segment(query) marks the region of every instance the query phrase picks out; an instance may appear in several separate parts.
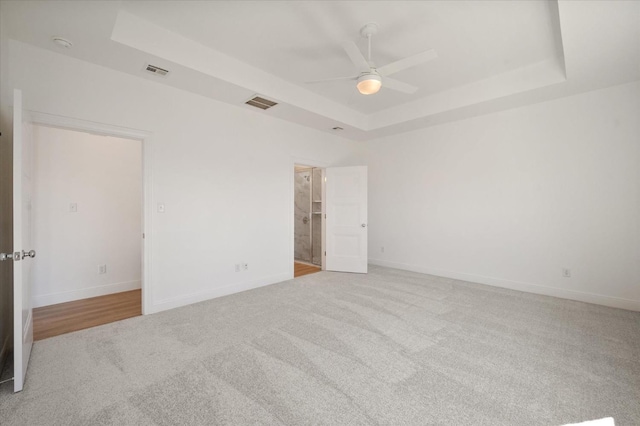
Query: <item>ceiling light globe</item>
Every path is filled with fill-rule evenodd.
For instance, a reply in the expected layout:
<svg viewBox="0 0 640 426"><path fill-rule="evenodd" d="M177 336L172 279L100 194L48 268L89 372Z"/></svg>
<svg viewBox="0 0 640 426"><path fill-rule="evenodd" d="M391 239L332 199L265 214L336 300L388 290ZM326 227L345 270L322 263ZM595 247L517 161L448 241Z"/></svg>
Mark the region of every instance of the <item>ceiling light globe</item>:
<svg viewBox="0 0 640 426"><path fill-rule="evenodd" d="M375 94L380 90L381 86L381 79L379 75L373 74L365 74L358 78L357 88L360 93L366 95Z"/></svg>

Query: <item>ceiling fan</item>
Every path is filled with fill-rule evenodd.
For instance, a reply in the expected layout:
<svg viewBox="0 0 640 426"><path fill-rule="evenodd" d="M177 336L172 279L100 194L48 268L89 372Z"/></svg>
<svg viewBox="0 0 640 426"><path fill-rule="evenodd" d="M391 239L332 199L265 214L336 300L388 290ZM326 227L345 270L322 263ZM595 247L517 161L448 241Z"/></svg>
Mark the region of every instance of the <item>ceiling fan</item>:
<svg viewBox="0 0 640 426"><path fill-rule="evenodd" d="M378 25L372 22L363 26L360 31L361 36L368 39L368 59L363 56L356 44L352 41L345 42L342 46L345 51L360 73L354 77L343 77L312 81L306 83L313 83L342 80L352 80L357 81L356 87L361 94L368 95L377 93L382 86L391 89L405 93L412 94L418 90L418 87L387 77L408 68L413 67L437 58L437 52L433 49L402 59L380 67L376 67L371 60L371 42L372 36L378 32Z"/></svg>

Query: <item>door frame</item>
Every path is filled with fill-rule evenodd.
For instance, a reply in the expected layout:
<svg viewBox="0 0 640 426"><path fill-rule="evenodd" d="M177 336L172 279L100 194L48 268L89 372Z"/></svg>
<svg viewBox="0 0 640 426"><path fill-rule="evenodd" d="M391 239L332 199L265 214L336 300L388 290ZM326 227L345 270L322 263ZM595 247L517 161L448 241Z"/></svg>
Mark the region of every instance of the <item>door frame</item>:
<svg viewBox="0 0 640 426"><path fill-rule="evenodd" d="M326 163L318 160L298 157L291 157L291 161L289 167L289 197L290 201L289 206L289 228L290 232L289 239L289 272L290 280L294 278L295 241L295 165L302 165L322 169L322 213L321 218L322 222L321 239L321 249L322 253L321 262L321 270L325 270L325 258L324 253L326 249L325 244L326 237L325 232L326 228L325 207L326 189L324 180L325 174L325 169L330 166Z"/></svg>
<svg viewBox="0 0 640 426"><path fill-rule="evenodd" d="M27 111L30 122L34 124L106 136L111 136L141 141L142 151L142 191L143 195L142 206L142 265L141 292L142 304L141 309L143 315L153 313L152 296L152 224L152 142L153 134L150 132L102 123L39 112L33 111Z"/></svg>

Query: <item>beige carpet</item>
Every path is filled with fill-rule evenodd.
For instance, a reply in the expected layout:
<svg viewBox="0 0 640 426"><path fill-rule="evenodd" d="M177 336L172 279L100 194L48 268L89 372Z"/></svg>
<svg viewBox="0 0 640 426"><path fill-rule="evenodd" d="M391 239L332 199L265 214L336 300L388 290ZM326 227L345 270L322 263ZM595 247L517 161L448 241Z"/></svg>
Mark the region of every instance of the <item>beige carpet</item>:
<svg viewBox="0 0 640 426"><path fill-rule="evenodd" d="M282 283L154 315L134 318L37 342L34 347L24 392L13 396L10 383L0 386L0 424L5 425L196 424L383 425L557 425L613 416L617 425L640 425L640 313L620 310L372 266L368 275L321 272Z"/></svg>

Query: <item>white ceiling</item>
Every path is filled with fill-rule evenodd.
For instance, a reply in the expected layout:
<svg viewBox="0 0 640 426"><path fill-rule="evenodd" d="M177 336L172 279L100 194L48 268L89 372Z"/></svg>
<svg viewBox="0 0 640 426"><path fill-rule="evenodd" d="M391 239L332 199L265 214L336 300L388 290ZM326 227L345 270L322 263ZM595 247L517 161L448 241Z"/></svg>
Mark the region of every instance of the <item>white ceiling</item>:
<svg viewBox="0 0 640 426"><path fill-rule="evenodd" d="M280 101L280 105L267 111L256 111L327 131L336 126L344 127L343 136L358 139L367 139L608 86L640 79L640 2L634 1L367 1L284 1L49 1L2 2L3 35L22 41L243 107L243 102L256 93ZM378 66L430 49L436 49L439 58L393 76L420 89L410 96L383 88L377 95L361 96L350 81L310 84L304 81L358 74L339 44L352 39L366 53L366 40L359 37L359 27L368 22L378 22L381 31L373 39L373 60ZM144 73L143 66L147 61L172 71L165 79ZM66 36L75 43L72 49L61 49L51 42L52 35Z"/></svg>
<svg viewBox="0 0 640 426"><path fill-rule="evenodd" d="M319 2L200 2L186 8L183 3L160 1L133 2L123 2L123 8L135 15L263 70L363 113L370 113L537 62L556 56L551 15L547 2L415 2ZM373 61L379 66L434 48L440 56L437 60L399 73L393 77L421 88L417 94L409 95L385 89L375 96L361 96L352 81L344 81L307 85L304 81L358 75L340 44L346 40L355 40L363 52L367 51L367 41L359 35L359 29L368 22L379 22L381 32L373 38Z"/></svg>

